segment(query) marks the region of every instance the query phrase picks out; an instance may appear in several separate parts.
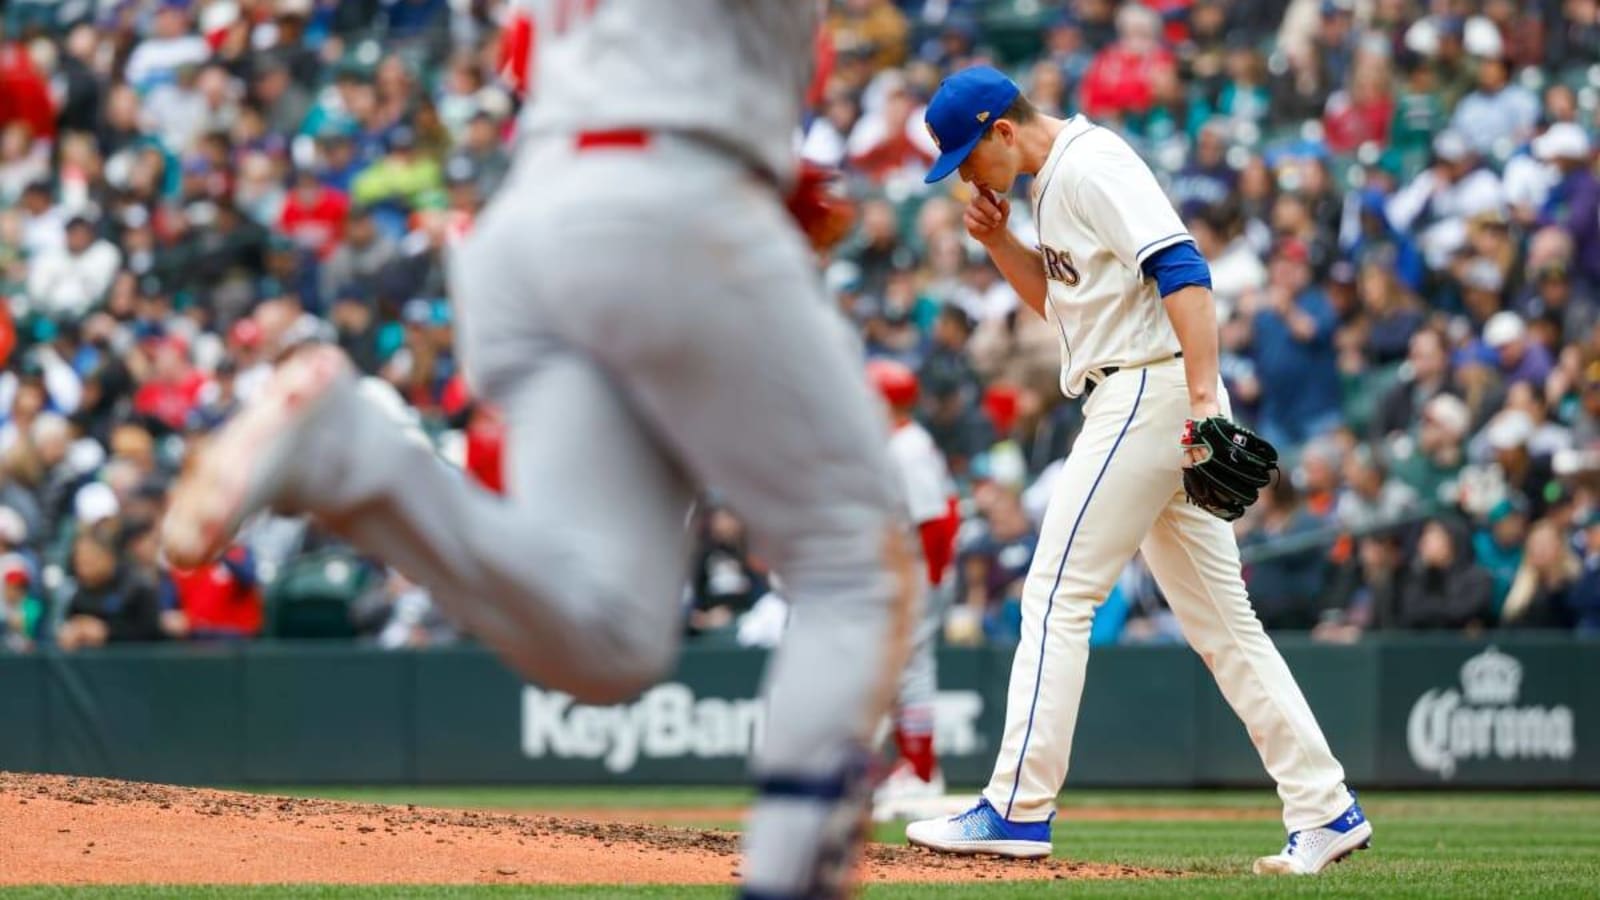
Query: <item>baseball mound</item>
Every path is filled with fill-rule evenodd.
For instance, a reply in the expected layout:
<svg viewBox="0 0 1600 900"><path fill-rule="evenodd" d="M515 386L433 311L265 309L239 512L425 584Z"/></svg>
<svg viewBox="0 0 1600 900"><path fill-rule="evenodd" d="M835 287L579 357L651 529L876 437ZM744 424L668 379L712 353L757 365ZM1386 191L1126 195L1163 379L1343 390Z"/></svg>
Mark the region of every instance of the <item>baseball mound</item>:
<svg viewBox="0 0 1600 900"><path fill-rule="evenodd" d="M738 872L738 838L734 833L538 815L489 813L284 798L101 779L0 773L0 820L6 827L0 846L0 884L257 884L280 883L416 884L704 884L733 882ZM1078 863L1055 859L1033 863L948 858L908 848L874 844L868 849L864 881L950 882L984 880L1119 879L1177 874L1125 866Z"/></svg>

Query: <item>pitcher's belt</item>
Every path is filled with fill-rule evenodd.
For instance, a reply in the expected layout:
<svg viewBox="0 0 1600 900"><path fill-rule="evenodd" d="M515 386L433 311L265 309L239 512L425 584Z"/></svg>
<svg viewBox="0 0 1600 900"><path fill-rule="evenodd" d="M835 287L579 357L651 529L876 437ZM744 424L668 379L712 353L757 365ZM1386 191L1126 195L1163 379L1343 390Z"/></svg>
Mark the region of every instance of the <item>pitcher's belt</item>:
<svg viewBox="0 0 1600 900"><path fill-rule="evenodd" d="M1082 396L1086 400L1101 383L1124 367L1118 366L1108 366L1095 370L1091 370ZM1184 354L1180 351L1171 355L1125 368L1141 368L1166 362L1175 359L1181 359ZM1098 374L1098 378L1092 377Z"/></svg>

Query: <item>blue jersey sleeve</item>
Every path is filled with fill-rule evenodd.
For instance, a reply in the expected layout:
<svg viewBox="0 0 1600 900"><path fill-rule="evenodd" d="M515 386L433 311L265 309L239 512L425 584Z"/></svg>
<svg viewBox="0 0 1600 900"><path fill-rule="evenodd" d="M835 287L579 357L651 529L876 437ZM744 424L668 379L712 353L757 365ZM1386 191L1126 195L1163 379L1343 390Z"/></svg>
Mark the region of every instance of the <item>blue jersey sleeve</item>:
<svg viewBox="0 0 1600 900"><path fill-rule="evenodd" d="M1157 282L1159 293L1163 298L1186 286L1200 286L1209 290L1212 286L1208 264L1191 241L1185 241L1164 248L1152 254L1142 262L1142 270L1147 278L1152 278Z"/></svg>

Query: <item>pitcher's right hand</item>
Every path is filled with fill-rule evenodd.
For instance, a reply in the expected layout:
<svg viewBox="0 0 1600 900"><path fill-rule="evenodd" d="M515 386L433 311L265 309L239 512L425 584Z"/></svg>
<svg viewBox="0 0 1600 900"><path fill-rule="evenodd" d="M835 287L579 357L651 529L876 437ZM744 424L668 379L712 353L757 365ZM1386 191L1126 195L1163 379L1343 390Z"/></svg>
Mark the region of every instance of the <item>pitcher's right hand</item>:
<svg viewBox="0 0 1600 900"><path fill-rule="evenodd" d="M1010 201L997 196L987 188L978 188L976 194L967 207L964 218L967 231L973 238L986 246L1004 238L1008 234L1007 224L1010 212Z"/></svg>

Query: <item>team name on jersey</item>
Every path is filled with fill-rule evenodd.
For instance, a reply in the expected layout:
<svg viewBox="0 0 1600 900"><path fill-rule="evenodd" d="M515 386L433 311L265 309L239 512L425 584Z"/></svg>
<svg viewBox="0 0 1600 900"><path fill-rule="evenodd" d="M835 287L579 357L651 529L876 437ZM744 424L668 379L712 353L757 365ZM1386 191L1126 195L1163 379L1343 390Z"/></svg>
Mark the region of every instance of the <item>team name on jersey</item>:
<svg viewBox="0 0 1600 900"><path fill-rule="evenodd" d="M1046 245L1041 245L1041 250L1048 279L1060 282L1068 286L1075 286L1080 283L1081 279L1080 273L1068 252L1057 250Z"/></svg>

